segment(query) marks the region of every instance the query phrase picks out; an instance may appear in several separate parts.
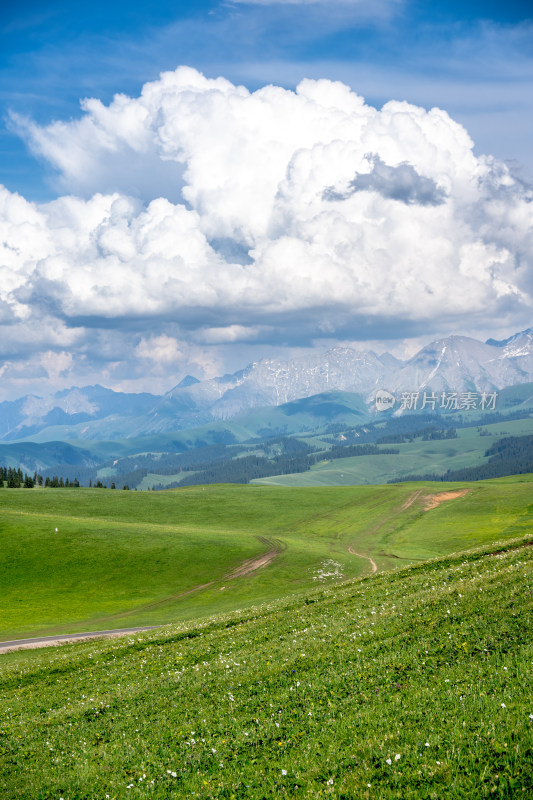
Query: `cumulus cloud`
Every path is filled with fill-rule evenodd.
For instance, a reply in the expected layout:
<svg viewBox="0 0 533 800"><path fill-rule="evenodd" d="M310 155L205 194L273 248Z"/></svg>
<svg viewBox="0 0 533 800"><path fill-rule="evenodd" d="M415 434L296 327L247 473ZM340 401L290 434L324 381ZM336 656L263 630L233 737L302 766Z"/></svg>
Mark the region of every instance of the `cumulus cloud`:
<svg viewBox="0 0 533 800"><path fill-rule="evenodd" d="M171 364L181 360L183 355L178 342L170 336L164 334L161 336L152 336L145 338L143 337L135 349L135 354L140 358L144 358L153 361L161 362L165 364Z"/></svg>
<svg viewBox="0 0 533 800"><path fill-rule="evenodd" d="M302 80L295 92L269 85L253 93L222 78L211 79L183 66L144 86L139 98L118 96L107 106L97 100L84 101L81 119L43 126L25 122L25 133L35 151L55 167L68 194L41 206L0 188L0 325L4 326L0 346L10 358L9 341L24 342L27 349L65 349L94 358L98 330L115 332L105 339L109 363L120 362L117 334L127 335L132 361L145 364L150 357L172 369L190 355L184 342L213 347L269 339L305 346L317 337L358 337L364 330L377 339L379 329L417 334L473 324L486 328L492 319L530 313L533 288L529 266L533 252L530 190L511 175L503 163L473 154L473 144L465 129L439 108L428 110L393 100L377 110L341 82Z"/></svg>

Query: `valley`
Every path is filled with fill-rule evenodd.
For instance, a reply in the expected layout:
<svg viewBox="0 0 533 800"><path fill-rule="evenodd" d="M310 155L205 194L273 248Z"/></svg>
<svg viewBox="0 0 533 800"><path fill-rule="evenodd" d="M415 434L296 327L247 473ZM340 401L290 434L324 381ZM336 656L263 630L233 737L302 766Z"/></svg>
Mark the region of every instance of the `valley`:
<svg viewBox="0 0 533 800"><path fill-rule="evenodd" d="M371 574L374 566L381 572L528 532L531 521L531 475L465 484L423 482L375 486L330 487L218 486L193 487L166 492L105 492L85 489L7 490L0 492L1 533L0 538L1 639L160 624L244 608L332 583Z"/></svg>
<svg viewBox="0 0 533 800"><path fill-rule="evenodd" d="M533 789L531 758L533 735L530 685L533 570L531 483L531 476L456 487L442 501L441 484L328 490L225 487L205 489L205 513L190 490L132 495L152 519L159 517L153 500L171 499L180 510L181 531L196 540L199 528L262 531L273 529L286 547L261 570L242 578L243 593L225 606L229 594L220 591L190 616L169 605L159 607L159 622L171 611L174 623L127 636L0 654L0 791L3 798L153 798L184 797L258 800L274 796L394 799L528 797ZM72 521L92 541L86 526L93 492L80 490L80 508L69 506L64 492L50 490L46 508L24 518L21 507L8 503L7 518L25 524L24 554L41 539L40 557L50 565L51 545L42 529L44 511L62 528ZM145 577L138 561L132 571L122 549L119 607L147 601ZM107 496L93 525L105 524L108 538L129 538L131 548L140 544ZM268 553L268 543L231 534L234 560L253 549ZM35 592L36 565L18 577L18 600ZM77 616L89 612L101 586L95 570L93 596L78 597ZM58 620L75 598L66 593L56 608ZM37 621L28 605L18 621L27 627ZM193 560L188 562L189 585L200 578ZM206 566L210 549L195 552ZM147 538L160 525L144 523ZM179 577L178 549L171 560ZM7 489L3 496L20 497L22 493ZM221 513L208 524L215 506ZM48 584L50 598L59 586ZM342 576L333 563L343 563Z"/></svg>

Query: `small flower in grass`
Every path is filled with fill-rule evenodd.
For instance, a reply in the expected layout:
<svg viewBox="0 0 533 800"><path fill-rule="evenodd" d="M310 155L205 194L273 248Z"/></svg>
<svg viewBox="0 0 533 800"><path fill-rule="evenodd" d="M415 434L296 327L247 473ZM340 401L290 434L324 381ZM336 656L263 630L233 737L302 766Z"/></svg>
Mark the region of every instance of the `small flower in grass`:
<svg viewBox="0 0 533 800"><path fill-rule="evenodd" d="M429 747L430 746L429 742L425 742L425 747Z"/></svg>
<svg viewBox="0 0 533 800"><path fill-rule="evenodd" d="M283 776L286 776L287 774L287 770L283 769L282 768L281 772Z"/></svg>
<svg viewBox="0 0 533 800"><path fill-rule="evenodd" d="M501 704L501 708L506 708L506 704L502 702Z"/></svg>
<svg viewBox="0 0 533 800"><path fill-rule="evenodd" d="M396 754L395 757L395 761L401 760L399 759L401 758L400 754Z"/></svg>
<svg viewBox="0 0 533 800"><path fill-rule="evenodd" d="M334 781L333 778L329 778L331 779L329 779L328 778L327 785L333 785Z"/></svg>
<svg viewBox="0 0 533 800"><path fill-rule="evenodd" d="M391 758L387 758L386 761L387 764L390 765L392 764L392 762Z"/></svg>
<svg viewBox="0 0 533 800"><path fill-rule="evenodd" d="M529 714L529 718L533 720L533 714Z"/></svg>

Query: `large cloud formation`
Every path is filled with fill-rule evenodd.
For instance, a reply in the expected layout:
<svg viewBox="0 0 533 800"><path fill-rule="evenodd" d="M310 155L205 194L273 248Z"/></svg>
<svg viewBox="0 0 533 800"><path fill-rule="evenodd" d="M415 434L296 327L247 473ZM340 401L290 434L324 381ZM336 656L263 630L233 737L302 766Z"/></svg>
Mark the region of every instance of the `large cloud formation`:
<svg viewBox="0 0 533 800"><path fill-rule="evenodd" d="M377 111L341 82L303 80L294 92L270 85L253 93L222 78L211 80L191 68L181 67L145 85L139 98L117 95L108 107L96 99L84 100L81 119L42 127L18 120L32 149L56 168L64 196L39 206L5 190L0 191L0 324L4 325L1 346L6 356L86 347L89 330L96 348L102 345L93 331L128 330L138 346L153 337L172 335L189 343L252 341L276 336L279 341L305 343L322 336L358 338L365 329L376 339L380 331L416 332L480 326L527 315L531 307L532 193L492 157L474 157L472 141L464 129L439 108L428 110L393 100ZM183 345L160 339L166 353L184 352ZM121 361L114 350L108 359Z"/></svg>

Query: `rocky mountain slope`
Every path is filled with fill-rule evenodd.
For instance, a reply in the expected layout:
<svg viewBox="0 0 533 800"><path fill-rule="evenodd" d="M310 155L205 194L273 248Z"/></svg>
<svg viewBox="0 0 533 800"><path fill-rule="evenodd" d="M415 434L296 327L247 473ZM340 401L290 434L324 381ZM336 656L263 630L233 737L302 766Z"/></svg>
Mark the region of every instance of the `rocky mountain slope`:
<svg viewBox="0 0 533 800"><path fill-rule="evenodd" d="M100 386L73 388L45 398L30 396L0 403L0 439L8 441L29 437L45 430L56 433L58 439L100 439L123 438L176 430L233 418L247 409L276 406L298 399L332 391L345 391L360 394L370 405L378 388L394 393L426 391L443 392L488 392L533 381L533 327L500 341L490 339L484 343L469 337L451 336L432 342L407 361L402 362L388 354L384 355L343 347L286 361L269 359L254 362L236 373L203 381L188 376L163 396L118 393Z"/></svg>

